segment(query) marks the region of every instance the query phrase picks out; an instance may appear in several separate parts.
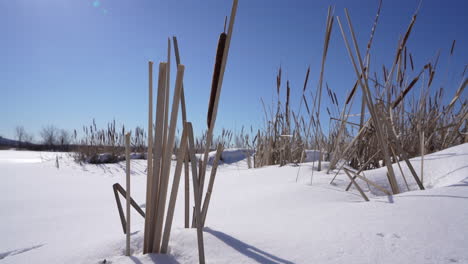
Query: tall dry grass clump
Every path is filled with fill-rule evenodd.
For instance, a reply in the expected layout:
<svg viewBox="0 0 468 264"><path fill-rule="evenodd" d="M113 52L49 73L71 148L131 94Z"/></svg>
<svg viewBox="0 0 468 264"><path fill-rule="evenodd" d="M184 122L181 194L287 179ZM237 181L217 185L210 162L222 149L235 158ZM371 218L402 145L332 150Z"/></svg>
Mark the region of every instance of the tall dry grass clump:
<svg viewBox="0 0 468 264"><path fill-rule="evenodd" d="M311 68L307 70L298 110L291 110L290 86L287 80L285 95L281 95L282 77L282 68L279 69L276 79L276 103L268 107L261 100L264 111L265 126L256 132L254 141L255 155L255 166L260 166L301 162L304 158L304 150L313 149L319 151L318 166L320 171L322 158L330 161L328 171L335 169L352 168L360 171L385 166L388 171L388 178L392 193L401 192L391 163L404 162L410 169L412 178L418 183L420 189L424 189L423 171L416 172L409 159L416 156L420 156L466 142L468 126L468 103L464 93L467 83L466 70L462 73L456 92L451 95L446 94L444 83L436 88L434 80L437 75L440 52L431 60L418 69L414 66L414 54L408 49L407 44L416 22L417 10L413 16L403 36L399 41L390 67L382 66L371 67L370 62L372 43L378 24L382 2L380 2L365 52L362 57L349 11L345 8L345 15L348 34L339 17L333 17L333 8L329 8L325 28L324 47L320 72L316 90L307 94L307 85ZM337 21L356 79L346 97L342 99L337 97L335 92L329 88L323 76L333 22ZM321 107L322 93L326 89L330 104L326 108L329 120L328 131L326 136L320 122L326 115L320 112ZM449 60L453 59L456 48L453 40L449 54ZM360 113L351 114L355 102L360 108ZM446 102L449 95L451 100ZM355 175L352 179L360 178ZM403 178L406 185L408 180Z"/></svg>
<svg viewBox="0 0 468 264"><path fill-rule="evenodd" d="M75 129L73 135L73 141L76 143L73 145L74 157L77 162L85 162L94 164L105 163L113 163L125 160L125 141L126 129L124 125L117 129L115 120L107 124L107 128L98 128L94 119L93 120L91 125L82 127L82 135L81 137ZM144 158L147 147L146 146L146 133L144 129L137 126L131 135L131 149L134 153L132 158Z"/></svg>

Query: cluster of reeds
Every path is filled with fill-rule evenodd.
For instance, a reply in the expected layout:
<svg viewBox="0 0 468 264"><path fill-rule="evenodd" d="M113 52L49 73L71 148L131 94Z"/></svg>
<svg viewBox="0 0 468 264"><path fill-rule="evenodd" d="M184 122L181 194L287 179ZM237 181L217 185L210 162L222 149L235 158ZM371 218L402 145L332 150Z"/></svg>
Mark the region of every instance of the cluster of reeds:
<svg viewBox="0 0 468 264"><path fill-rule="evenodd" d="M305 149L316 149L320 152L318 170L321 170L321 158L329 159L330 163L328 171L348 166L360 171L383 166L387 166L389 183L393 193L400 192L391 163L405 162L410 169L412 176L423 190L423 171L416 172L410 162L409 158L441 150L467 141L468 119L468 101L462 95L467 83L466 68L462 75L460 83L453 98L448 104L444 103L445 93L443 86L434 88L434 79L436 75L440 52L420 69L415 68L412 54L406 46L417 17L417 11L413 16L405 33L398 43L395 57L389 69L384 66L380 75L370 67L371 48L380 13L382 1L380 3L364 56L361 55L356 35L348 12L345 8L346 18L351 38L348 38L338 16L333 17L333 8L329 8L326 23L324 47L320 75L316 91L311 97L306 97L307 83L311 69L307 69L299 110L295 112L290 109L290 84L286 81L286 95L284 100L280 99L281 77L281 67L277 76L277 104L269 109L263 104L266 123L265 127L257 132L255 139L255 166L260 166L276 164L282 165L303 160ZM346 47L357 79L345 99L339 99L323 80L324 67L331 33L336 18ZM326 109L329 117L328 136L323 133L320 114L323 87L325 85L330 104ZM351 111L354 101L359 101L360 114L352 115ZM453 40L449 55L449 60L454 56L455 44ZM357 90L361 90L361 98L357 99ZM300 113L304 105L306 113Z"/></svg>
<svg viewBox="0 0 468 264"><path fill-rule="evenodd" d="M305 128L305 121L303 117L299 119L297 115L291 110L289 81L286 82L286 95L283 102L281 95L281 86L282 70L280 67L276 78L277 82L276 93L277 97L276 106L268 109L262 101L265 117L265 128L258 130L252 142L252 147L255 147L254 166L257 167L268 165L278 164L282 165L293 162L300 162L302 152L306 146L306 141L305 134L300 130ZM305 86L307 85L307 80Z"/></svg>
<svg viewBox="0 0 468 264"><path fill-rule="evenodd" d="M101 163L112 163L121 161L125 159L124 153L125 151L125 139L126 129L124 125L117 129L115 120L107 124L107 128L98 128L94 119L93 120L91 125L82 127L82 137L78 134L77 130L74 130L72 138L73 144L74 157L76 161L96 164ZM139 154L142 159L146 150L146 134L143 128L139 127L136 127L131 136L131 147L132 151Z"/></svg>
<svg viewBox="0 0 468 264"><path fill-rule="evenodd" d="M250 128L250 132L246 131L245 127L243 125L240 131L236 131L229 129L223 128L220 134L215 137L212 141L210 148L212 150L216 150L216 146L219 144L223 145L224 148L241 148L246 149L244 148L250 149L253 144L251 138L252 133L253 135L253 127ZM202 134L195 139L196 153L201 153L205 150L206 144L206 140L208 131L204 131Z"/></svg>
<svg viewBox="0 0 468 264"><path fill-rule="evenodd" d="M203 236L203 230L213 189L217 166L223 150L223 144L217 144L216 155L212 165L208 185L206 192L204 190L210 145L214 142L213 135L223 78L226 65L237 7L238 0L234 0L229 23L228 32L220 34L213 76L211 94L208 108L207 121L208 131L195 143L192 125L187 119L183 81L183 76L185 67L181 64L177 40L174 36L173 43L177 67L177 73L171 111L169 111L169 95L170 87L169 83L171 43L168 39L168 49L167 62L159 63L158 89L156 107L156 119L153 121L152 81L153 63L149 62L149 100L148 133L148 158L144 244L143 249L144 253L167 253L177 196L182 171L184 167L185 175L185 227L190 228L190 183L189 170L192 175L193 197L195 205L193 209L192 227L197 229L199 259L200 263L205 263ZM169 176L171 172L171 159L174 149L176 149L176 165L168 205L166 211L166 203L169 192ZM179 104L181 108L183 128L181 138L176 142L175 137L179 108ZM204 155L197 165L196 150L203 151Z"/></svg>
<svg viewBox="0 0 468 264"><path fill-rule="evenodd" d="M255 167L278 164L281 166L290 163L300 163L304 158L304 150L314 148L320 151L318 168L321 169L322 153L329 145L329 139L324 135L322 126L320 122L324 71L333 24L333 9L329 8L327 18L320 74L315 94L307 89L310 72L310 66L307 70L306 73L298 110L294 111L291 106L291 88L288 79L286 82L286 92L283 100L281 96L282 76L282 70L280 66L276 79L276 90L277 98L276 105L268 109L263 100L261 101L263 106L265 118L265 127L257 132L254 138L253 144L255 148L254 165ZM337 97L327 86L327 91L333 102L338 104Z"/></svg>
<svg viewBox="0 0 468 264"><path fill-rule="evenodd" d="M406 44L416 20L417 11L413 16L404 37L399 41L395 57L389 70L383 67L381 80L376 73L370 75L369 58L369 43L366 57L361 57L355 34L348 11L345 9L347 22L355 52L352 51L345 32L339 19L337 18L343 38L355 71L357 80L363 92L359 133L352 139L348 137L343 143L337 142L332 157L330 168L334 168L339 160L343 160L355 169L363 170L375 167L386 166L388 170L388 177L390 186L393 194L401 192L391 164L397 162L401 171L400 162L405 162L420 189L424 189L423 170L416 172L408 158L444 149L464 142L466 138L461 130L466 130L468 111L467 99L462 99L461 95L468 83L464 72L462 76L460 84L452 100L447 105L443 104L444 89L440 88L432 92L432 86L438 63L439 55L418 70L414 66L412 53L408 51ZM339 132L344 131L349 115L343 115ZM370 118L364 123L364 112L366 108L370 111ZM454 55L455 40L450 50L449 59ZM419 85L419 95L409 92ZM405 176L401 170L402 177L408 190L409 188ZM353 90L346 101L350 101L355 94ZM373 28L374 33L376 23Z"/></svg>

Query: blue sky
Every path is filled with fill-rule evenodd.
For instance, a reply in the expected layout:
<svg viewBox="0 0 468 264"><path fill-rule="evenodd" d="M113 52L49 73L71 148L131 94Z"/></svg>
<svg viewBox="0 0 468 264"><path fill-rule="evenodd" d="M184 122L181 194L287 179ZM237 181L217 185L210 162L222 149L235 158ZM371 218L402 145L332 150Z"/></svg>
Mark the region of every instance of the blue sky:
<svg viewBox="0 0 468 264"><path fill-rule="evenodd" d="M13 138L15 125L23 125L38 141L40 128L49 124L70 130L91 124L93 117L101 128L113 119L129 128L147 125L147 60L165 61L167 38L174 35L178 37L182 63L187 66L184 80L189 120L193 122L197 133L206 127L206 114L218 36L223 29L224 17L230 13L231 1L155 0L0 0L0 31L2 35L0 43L0 135ZM254 1L240 0L238 12L221 98L216 128L218 132L223 128L238 130L244 125L258 127L264 121L260 98L269 104L275 97L275 78L278 67L283 66L283 80L290 79L293 105L297 109L307 65L312 66L308 89L315 92L319 75L327 7L335 4L335 14L344 18L344 6L349 9L361 48L367 43L378 4L378 0L348 1L344 0L328 1ZM407 48L413 53L416 69L420 69L441 48L441 57L435 83L445 86L448 101L454 93L464 67L468 62L468 36L467 19L468 1L427 1L423 3ZM382 64L390 68L399 36L405 31L420 0L384 0L380 20L374 41L371 60L373 71L381 72ZM342 102L347 92L354 84L355 76L336 23L331 38L324 79ZM456 39L455 56L449 60L448 54L453 39ZM171 85L175 82L175 67L172 67ZM328 123L328 116L324 115L322 123ZM324 110L328 103L327 97L322 105Z"/></svg>

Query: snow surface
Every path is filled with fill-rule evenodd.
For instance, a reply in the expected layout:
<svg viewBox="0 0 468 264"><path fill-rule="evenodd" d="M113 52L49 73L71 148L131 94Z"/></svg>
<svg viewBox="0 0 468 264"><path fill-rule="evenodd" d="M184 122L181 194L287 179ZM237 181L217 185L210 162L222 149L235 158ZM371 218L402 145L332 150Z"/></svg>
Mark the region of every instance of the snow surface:
<svg viewBox="0 0 468 264"><path fill-rule="evenodd" d="M372 201L366 203L353 187L348 193L344 190L349 182L345 174L339 173L333 185L328 184L335 173L325 174L327 162L322 172L312 171L312 163L305 163L300 166L273 166L248 170L246 160L223 164L219 167L204 232L206 263L468 263L468 143L424 157L424 182L428 190L419 191L405 165L401 164L411 190L398 195L386 196L361 181L357 181ZM103 263L173 263L198 263L195 229L183 229L183 179L181 182L170 243L170 254L165 256L156 254L142 255L143 218L132 210L132 257L124 256L125 239L120 222L111 185L118 182L125 186L125 163L93 165L78 165L67 153L36 152L7 150L0 152L0 263ZM144 209L146 178L146 160L132 160L132 196ZM366 177L388 188L384 168L365 172ZM407 191L398 168L394 164L400 188ZM420 174L420 158L411 159L415 170ZM59 169L55 164L59 156Z"/></svg>
<svg viewBox="0 0 468 264"><path fill-rule="evenodd" d="M241 148L232 148L230 149L225 149L221 154L220 161L221 165L222 163L229 164L235 163L243 160L247 158L248 155L252 155L254 153L252 150ZM216 155L216 151L210 151L208 155L208 165L212 165ZM203 160L203 154L196 154L197 159L202 160Z"/></svg>
<svg viewBox="0 0 468 264"><path fill-rule="evenodd" d="M305 150L305 155L304 162L310 162L317 161L319 160L320 154L319 150Z"/></svg>

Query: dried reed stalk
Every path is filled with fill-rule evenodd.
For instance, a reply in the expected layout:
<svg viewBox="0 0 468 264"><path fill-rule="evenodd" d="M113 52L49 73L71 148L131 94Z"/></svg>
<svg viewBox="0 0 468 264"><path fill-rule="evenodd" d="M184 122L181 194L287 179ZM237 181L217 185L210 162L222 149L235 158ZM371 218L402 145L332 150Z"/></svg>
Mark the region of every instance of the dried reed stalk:
<svg viewBox="0 0 468 264"><path fill-rule="evenodd" d="M120 217L123 230L123 233L126 234L126 222L122 207L118 193L119 193L125 197L127 196L126 192L122 186L118 183L113 184L113 190L119 214ZM145 218L145 213L140 207L134 200L131 196L130 198L130 202L132 207L144 218Z"/></svg>
<svg viewBox="0 0 468 264"><path fill-rule="evenodd" d="M168 138L165 152L162 160L163 162L162 171L160 181L160 187L158 203L158 209L157 213L155 235L153 243L153 247L156 253L160 251L160 246L163 224L167 194L168 182L170 173L171 165L170 167L172 152L175 140L175 134L177 123L178 112L180 99L180 95L184 73L185 67L181 64L177 66L177 71L175 89L173 99L170 123L169 125Z"/></svg>
<svg viewBox="0 0 468 264"><path fill-rule="evenodd" d="M337 19L344 40L350 57L358 79L358 81L362 89L368 108L371 113L372 119L377 133L377 137L382 148L382 152L384 156L385 164L387 167L390 185L394 194L399 194L399 189L395 177L388 152L386 141L384 137L383 130L378 116L374 108L374 106L368 85L367 77L364 78L364 82L361 81L360 76L360 71L359 71L345 34L342 27L338 16ZM351 35L353 40L356 53L360 66L362 72L364 72L364 68L355 36L350 19L346 8L345 11L348 21L349 28L351 32Z"/></svg>
<svg viewBox="0 0 468 264"><path fill-rule="evenodd" d="M170 69L171 62L170 64L171 46L170 39L168 38L167 50L167 54L166 79L165 77L166 83L165 98L164 119L164 124L163 133L164 131L163 138L163 153L166 153L167 143L168 130L169 116L170 92Z"/></svg>
<svg viewBox="0 0 468 264"><path fill-rule="evenodd" d="M125 134L125 145L126 167L126 218L127 222L126 223L126 256L130 256L131 255L130 248L130 233L131 235L130 224L131 220L130 215L131 198L130 173L130 133Z"/></svg>
<svg viewBox="0 0 468 264"><path fill-rule="evenodd" d="M375 156L380 153L380 150L377 150L377 152L373 154L373 156L364 163L361 167L355 174L357 174L361 173L372 160ZM348 191L350 188L352 184L351 182L350 182L345 190ZM354 180L357 177L353 177Z"/></svg>
<svg viewBox="0 0 468 264"><path fill-rule="evenodd" d="M196 159L195 152L195 146L193 134L193 129L191 123L187 122L188 144L190 160L192 165L192 175L194 194L194 200L195 206L194 211L197 219L201 219L201 195L199 192L197 169ZM201 221L197 221L197 235L199 258L199 263L205 264L204 248L202 224Z"/></svg>
<svg viewBox="0 0 468 264"><path fill-rule="evenodd" d="M354 177L356 177L366 182L372 186L376 188L384 193L388 195L391 195L391 192L390 192L381 186L368 179L367 178L362 176L357 173L356 173L349 169L345 168L345 171L347 171L353 174L354 174L353 180L355 179Z"/></svg>
<svg viewBox="0 0 468 264"><path fill-rule="evenodd" d="M319 151L319 161L317 170L321 172L322 152L322 130L320 124L320 116L322 87L323 83L323 76L326 58L332 29L333 23L333 15L332 8L330 5L328 9L326 29L325 34L324 47L322 55L321 71L320 72L318 92L318 99L317 116L316 137L318 137L318 142L317 140Z"/></svg>
<svg viewBox="0 0 468 264"><path fill-rule="evenodd" d="M421 160L421 183L424 184L424 156L425 152L424 143L424 131L422 131L420 137L421 139L420 144L421 154L420 152Z"/></svg>
<svg viewBox="0 0 468 264"><path fill-rule="evenodd" d="M406 186L408 191L410 190L410 189L405 176L402 168L400 164L400 161L397 156L395 152L393 147L391 145L390 148L392 152L392 154L394 158L395 159L401 174Z"/></svg>
<svg viewBox="0 0 468 264"><path fill-rule="evenodd" d="M149 221L148 242L147 250L152 253L156 252L154 245L155 224L158 208L158 203L161 173L162 146L163 142L163 129L165 101L166 77L166 63L159 63L158 87L156 113L156 124L154 133L153 148L153 172L151 198L151 202L146 207L151 207L149 215L148 213L144 221Z"/></svg>
<svg viewBox="0 0 468 264"><path fill-rule="evenodd" d="M215 179L218 165L221 155L223 151L223 146L222 144L218 144L218 145L215 158L212 165L209 183L206 194L203 204L201 216L201 223L202 227L204 226L209 205L211 196L213 189Z"/></svg>
<svg viewBox="0 0 468 264"><path fill-rule="evenodd" d="M148 101L149 99L148 105L149 109L148 110L148 140L147 163L147 177L146 200L146 214L150 215L151 207L150 205L151 201L151 190L153 174L153 160L152 156L153 132L152 127L153 129L153 119L152 115L153 109L153 62L149 60L148 64L149 72L149 88ZM144 241L143 251L145 255L148 251L148 244L149 234L148 236L150 222L145 218Z"/></svg>
<svg viewBox="0 0 468 264"><path fill-rule="evenodd" d="M176 202L182 168L186 156L187 142L187 127L188 126L184 125L180 144L177 156L177 161L175 170L174 175L172 187L166 219L164 227L164 230L161 247L161 253L167 253L170 234Z"/></svg>
<svg viewBox="0 0 468 264"><path fill-rule="evenodd" d="M344 169L345 173L349 178L350 180L354 185L364 199L365 201L369 201L368 197L365 194L361 188L356 182L350 174L349 170L345 168Z"/></svg>
<svg viewBox="0 0 468 264"><path fill-rule="evenodd" d="M184 173L185 177L184 178L185 182L184 186L185 190L185 219L184 223L185 228L189 228L190 206L190 191L189 168L189 157L187 152L184 162ZM186 109L184 89L184 85L182 83L181 98L181 109L183 126L187 121ZM177 67L180 63L180 57L177 39L174 35L173 37L173 44Z"/></svg>

